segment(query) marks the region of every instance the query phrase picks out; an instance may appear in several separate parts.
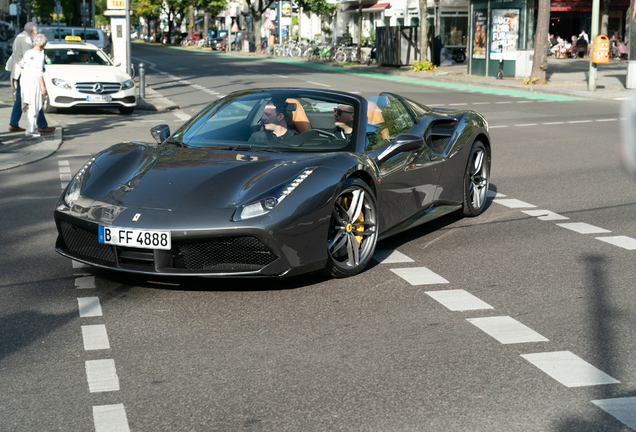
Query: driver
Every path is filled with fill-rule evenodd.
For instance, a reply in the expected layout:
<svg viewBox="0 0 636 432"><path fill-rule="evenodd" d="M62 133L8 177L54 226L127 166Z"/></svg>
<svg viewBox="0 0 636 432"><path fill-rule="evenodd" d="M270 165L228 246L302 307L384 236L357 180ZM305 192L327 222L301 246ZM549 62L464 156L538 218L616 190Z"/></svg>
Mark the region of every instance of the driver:
<svg viewBox="0 0 636 432"><path fill-rule="evenodd" d="M264 130L255 132L249 137L248 142L267 142L277 138L287 137L297 135L294 131L288 129L287 122L288 113L284 110L287 104L277 106L273 102L269 102L264 109L262 119Z"/></svg>
<svg viewBox="0 0 636 432"><path fill-rule="evenodd" d="M89 58L89 53L86 51L80 51L79 54L80 59L80 63L85 64L86 64L90 63Z"/></svg>
<svg viewBox="0 0 636 432"><path fill-rule="evenodd" d="M350 140L352 134L353 128L354 114L354 110L353 106L344 104L339 104L334 110L335 127L328 130L339 138Z"/></svg>

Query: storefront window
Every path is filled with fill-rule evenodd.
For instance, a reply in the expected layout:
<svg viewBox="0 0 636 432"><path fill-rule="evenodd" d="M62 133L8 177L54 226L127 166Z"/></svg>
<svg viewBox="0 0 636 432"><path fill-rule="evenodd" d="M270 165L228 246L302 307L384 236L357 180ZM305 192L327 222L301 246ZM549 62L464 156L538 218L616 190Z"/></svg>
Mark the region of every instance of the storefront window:
<svg viewBox="0 0 636 432"><path fill-rule="evenodd" d="M468 19L467 12L446 12L442 11L440 14L440 35L445 46L467 46Z"/></svg>

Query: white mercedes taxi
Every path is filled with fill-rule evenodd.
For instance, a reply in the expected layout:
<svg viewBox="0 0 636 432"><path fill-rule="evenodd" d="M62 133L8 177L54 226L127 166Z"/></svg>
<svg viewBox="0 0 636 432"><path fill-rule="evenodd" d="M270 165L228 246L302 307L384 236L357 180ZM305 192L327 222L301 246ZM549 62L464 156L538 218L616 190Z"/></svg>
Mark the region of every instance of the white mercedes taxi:
<svg viewBox="0 0 636 432"><path fill-rule="evenodd" d="M51 112L58 108L89 107L117 107L122 114L132 114L137 104L135 83L131 77L117 68L105 53L92 44L73 41L49 41L45 48L45 61L46 65L44 77L48 95L44 103L44 112Z"/></svg>

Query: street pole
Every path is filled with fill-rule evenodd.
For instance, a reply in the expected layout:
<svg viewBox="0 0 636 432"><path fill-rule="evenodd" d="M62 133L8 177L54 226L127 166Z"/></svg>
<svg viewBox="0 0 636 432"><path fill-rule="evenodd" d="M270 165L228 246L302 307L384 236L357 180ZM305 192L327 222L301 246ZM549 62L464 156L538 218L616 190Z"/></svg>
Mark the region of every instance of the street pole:
<svg viewBox="0 0 636 432"><path fill-rule="evenodd" d="M628 56L628 62L626 84L626 89L636 89L636 53L635 49L636 39L636 18L634 14L634 11L636 7L636 0L631 0L631 3L629 11L629 20L628 45L629 49Z"/></svg>
<svg viewBox="0 0 636 432"><path fill-rule="evenodd" d="M57 1L56 2L56 7L57 27L57 39L58 41L61 40L60 29L60 13L61 5L59 0Z"/></svg>
<svg viewBox="0 0 636 432"><path fill-rule="evenodd" d="M125 0L125 24L126 26L124 35L125 39L126 49L126 69L128 74L132 76L131 63L131 52L130 29L130 0Z"/></svg>
<svg viewBox="0 0 636 432"><path fill-rule="evenodd" d="M592 12L590 42L591 45L589 62L588 91L596 91L597 71L597 64L592 62L593 58L592 52L593 50L593 43L594 39L598 36L599 26L599 18L600 0L593 0L592 8Z"/></svg>

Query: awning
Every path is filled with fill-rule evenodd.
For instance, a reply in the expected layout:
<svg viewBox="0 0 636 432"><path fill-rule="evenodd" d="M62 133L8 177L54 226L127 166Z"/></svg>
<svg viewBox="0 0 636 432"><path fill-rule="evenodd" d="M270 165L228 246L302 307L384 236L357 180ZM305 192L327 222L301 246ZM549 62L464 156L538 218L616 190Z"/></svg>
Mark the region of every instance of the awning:
<svg viewBox="0 0 636 432"><path fill-rule="evenodd" d="M362 12L379 12L384 10L390 7L390 3L378 3L380 4L370 5L362 5ZM357 5L355 6L351 6L344 10L344 12L357 12L359 8Z"/></svg>

